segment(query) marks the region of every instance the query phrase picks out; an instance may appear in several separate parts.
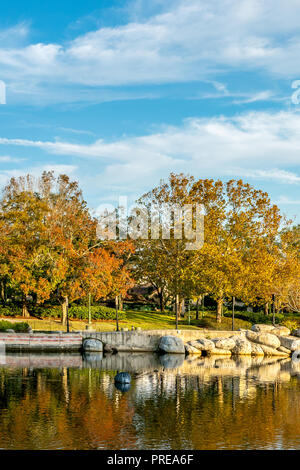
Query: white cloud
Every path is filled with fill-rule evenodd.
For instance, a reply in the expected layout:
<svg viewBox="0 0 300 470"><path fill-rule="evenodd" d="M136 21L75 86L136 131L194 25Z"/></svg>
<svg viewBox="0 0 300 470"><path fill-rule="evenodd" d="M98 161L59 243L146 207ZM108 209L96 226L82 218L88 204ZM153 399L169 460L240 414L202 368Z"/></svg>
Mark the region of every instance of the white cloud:
<svg viewBox="0 0 300 470"><path fill-rule="evenodd" d="M1 156L0 154L0 164L1 162L4 163L19 162L24 160L26 159L20 158L11 157L10 155L3 155Z"/></svg>
<svg viewBox="0 0 300 470"><path fill-rule="evenodd" d="M244 178L252 178L254 179L268 181L268 180L275 181L282 184L300 184L300 176L294 172L277 169L262 170L258 169L252 170L246 170L248 169L240 170L230 170L238 176L239 174Z"/></svg>
<svg viewBox="0 0 300 470"><path fill-rule="evenodd" d="M258 180L273 180L279 183L290 184L299 183L300 178L294 170L300 167L300 113L282 111L277 113L257 112L246 113L232 117L204 118L190 118L180 126L165 126L158 132L138 137L124 137L113 141L97 140L89 145L65 141L40 141L0 138L0 144L25 147L34 147L50 154L61 155L66 161L66 157L76 157L78 164L83 168L88 167L91 183L112 190L139 190L167 175L171 171L182 171L205 177L235 177L252 178ZM84 163L87 158L88 164Z"/></svg>
<svg viewBox="0 0 300 470"><path fill-rule="evenodd" d="M286 206L300 205L300 199L292 199L288 197L284 196L280 196L277 201L274 201L274 203L279 205Z"/></svg>
<svg viewBox="0 0 300 470"><path fill-rule="evenodd" d="M264 70L275 76L295 79L300 73L299 53L300 49L300 37L299 28L300 4L298 0L263 2L259 0L223 0L182 0L171 2L166 2L165 11L146 18L136 19L128 24L114 27L105 27L84 34L67 43L57 44L36 43L23 47L6 46L7 36L0 49L0 63L2 79L8 81L8 85L16 95L20 89L24 94L27 89L36 94L52 86L67 87L71 84L79 87L94 86L108 86L164 83L215 78L219 72L234 70Z"/></svg>

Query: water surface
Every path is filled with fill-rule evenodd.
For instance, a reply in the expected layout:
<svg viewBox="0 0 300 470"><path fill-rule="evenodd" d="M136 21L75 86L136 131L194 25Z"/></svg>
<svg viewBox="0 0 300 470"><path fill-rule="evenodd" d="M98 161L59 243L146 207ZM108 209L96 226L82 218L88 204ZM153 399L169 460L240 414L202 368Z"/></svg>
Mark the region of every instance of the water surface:
<svg viewBox="0 0 300 470"><path fill-rule="evenodd" d="M134 353L109 356L93 355L83 358L79 355L8 355L4 364L0 366L0 448L5 449L300 449L300 366L289 359L282 360L245 358L236 360L225 358L189 358L185 360L180 356L145 354ZM121 370L131 372L132 382L129 391L123 392L115 387L114 376Z"/></svg>

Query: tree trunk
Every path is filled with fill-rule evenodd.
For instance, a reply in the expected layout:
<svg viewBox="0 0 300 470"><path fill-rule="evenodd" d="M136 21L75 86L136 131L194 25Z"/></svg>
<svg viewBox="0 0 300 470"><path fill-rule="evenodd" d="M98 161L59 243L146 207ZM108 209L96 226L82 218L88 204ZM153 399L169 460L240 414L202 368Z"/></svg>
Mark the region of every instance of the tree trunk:
<svg viewBox="0 0 300 470"><path fill-rule="evenodd" d="M269 302L265 303L264 308L264 312L267 317L269 314L269 303L267 303Z"/></svg>
<svg viewBox="0 0 300 470"><path fill-rule="evenodd" d="M120 311L123 311L123 300L122 295L119 295L118 302L118 307Z"/></svg>
<svg viewBox="0 0 300 470"><path fill-rule="evenodd" d="M217 323L221 323L222 319L222 312L223 302L223 298L219 298L217 301L217 310L216 319Z"/></svg>
<svg viewBox="0 0 300 470"><path fill-rule="evenodd" d="M63 298L62 307L62 315L61 322L64 326L65 325L67 324L67 320L68 304L68 296L64 296Z"/></svg>
<svg viewBox="0 0 300 470"><path fill-rule="evenodd" d="M199 320L199 302L200 298L197 298L196 305L196 320Z"/></svg>
<svg viewBox="0 0 300 470"><path fill-rule="evenodd" d="M180 303L180 317L185 318L185 299L182 299Z"/></svg>
<svg viewBox="0 0 300 470"><path fill-rule="evenodd" d="M116 331L119 331L119 319L118 315L119 305L119 296L116 296L115 299L115 303L116 319Z"/></svg>
<svg viewBox="0 0 300 470"><path fill-rule="evenodd" d="M176 329L178 329L178 325L179 313L179 296L180 295L176 294L175 299L175 307L176 323Z"/></svg>
<svg viewBox="0 0 300 470"><path fill-rule="evenodd" d="M164 303L163 292L161 288L159 288L158 290L159 302L160 310L163 314L164 310Z"/></svg>
<svg viewBox="0 0 300 470"><path fill-rule="evenodd" d="M30 316L30 315L27 308L26 296L23 296L22 303L22 316L25 318L29 318Z"/></svg>
<svg viewBox="0 0 300 470"><path fill-rule="evenodd" d="M1 300L4 307L6 304L7 297L6 294L6 283L3 279L3 282L2 280L0 284Z"/></svg>

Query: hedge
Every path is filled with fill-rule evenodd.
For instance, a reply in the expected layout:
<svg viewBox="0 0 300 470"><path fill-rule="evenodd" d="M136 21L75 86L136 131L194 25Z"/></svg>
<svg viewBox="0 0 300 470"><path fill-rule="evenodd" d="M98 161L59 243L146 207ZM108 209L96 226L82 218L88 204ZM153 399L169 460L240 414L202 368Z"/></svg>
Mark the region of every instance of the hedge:
<svg viewBox="0 0 300 470"><path fill-rule="evenodd" d="M0 316L20 316L22 315L22 311L20 307L12 306L1 306L0 309Z"/></svg>
<svg viewBox="0 0 300 470"><path fill-rule="evenodd" d="M264 323L265 324L272 324L273 318L272 314L267 316L262 312L247 312L236 311L235 314L235 318L236 318L248 321L254 324ZM276 323L279 323L283 321L285 317L283 314L276 314L275 319ZM228 311L224 312L224 316L228 317L232 317L232 312Z"/></svg>
<svg viewBox="0 0 300 470"><path fill-rule="evenodd" d="M116 316L116 312L114 308L110 308L105 306L100 305L98 306L91 306L91 314L92 320L114 320ZM69 317L76 319L88 319L88 307L84 306L74 305L69 308ZM118 316L120 320L125 319L126 315L124 311L119 311Z"/></svg>
<svg viewBox="0 0 300 470"><path fill-rule="evenodd" d="M8 329L11 329L15 331L16 332L28 332L28 331L30 327L28 323L23 322L19 322L13 323L8 321L2 320L4 321L0 321L0 331L2 331L2 332Z"/></svg>
<svg viewBox="0 0 300 470"><path fill-rule="evenodd" d="M115 309L100 305L96 306L91 306L91 314L92 320L111 320L115 319L116 315ZM47 318L52 317L56 318L61 317L62 307L60 306L53 306L51 307L39 307L35 310L34 314L42 318ZM88 320L88 307L80 305L72 305L69 309L69 318L73 319ZM120 310L119 315L119 319L121 320L126 318L126 314Z"/></svg>

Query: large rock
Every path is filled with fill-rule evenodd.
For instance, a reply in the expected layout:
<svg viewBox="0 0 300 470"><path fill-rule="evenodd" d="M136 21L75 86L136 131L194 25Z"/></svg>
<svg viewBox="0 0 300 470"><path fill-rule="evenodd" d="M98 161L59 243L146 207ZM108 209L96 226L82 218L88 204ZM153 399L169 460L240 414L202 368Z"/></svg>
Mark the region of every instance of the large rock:
<svg viewBox="0 0 300 470"><path fill-rule="evenodd" d="M235 342L235 345L232 351L233 354L240 355L251 355L252 351L252 347L251 342L246 339L247 338L238 337Z"/></svg>
<svg viewBox="0 0 300 470"><path fill-rule="evenodd" d="M233 338L221 338L223 339L218 339L213 343L215 343L215 347L220 349L227 350L231 351L235 346L235 342Z"/></svg>
<svg viewBox="0 0 300 470"><path fill-rule="evenodd" d="M185 346L185 350L187 354L196 354L200 355L202 354L202 350L195 347L188 343Z"/></svg>
<svg viewBox="0 0 300 470"><path fill-rule="evenodd" d="M278 337L280 341L282 346L283 346L291 351L295 351L298 349L300 349L300 338L293 336L280 336Z"/></svg>
<svg viewBox="0 0 300 470"><path fill-rule="evenodd" d="M251 327L251 329L252 331L260 333L265 332L269 332L273 330L274 328L274 326L273 325L261 324L256 324Z"/></svg>
<svg viewBox="0 0 300 470"><path fill-rule="evenodd" d="M289 356L291 353L291 351L283 346L280 346L278 349L278 351L284 352L288 354Z"/></svg>
<svg viewBox="0 0 300 470"><path fill-rule="evenodd" d="M256 356L264 356L264 352L260 344L255 343L251 343L251 355Z"/></svg>
<svg viewBox="0 0 300 470"><path fill-rule="evenodd" d="M284 357L288 357L288 354L284 352L266 345L262 344L260 345L263 351L265 356L275 356Z"/></svg>
<svg viewBox="0 0 300 470"><path fill-rule="evenodd" d="M270 332L273 334L279 336L289 336L291 333L290 329L285 326L277 326Z"/></svg>
<svg viewBox="0 0 300 470"><path fill-rule="evenodd" d="M215 343L211 340L204 338L203 339L193 340L195 341L190 341L188 344L201 351L211 351L215 349Z"/></svg>
<svg viewBox="0 0 300 470"><path fill-rule="evenodd" d="M170 335L167 335L160 338L158 349L161 351L167 353L183 354L185 353L185 349L184 344L181 338Z"/></svg>
<svg viewBox="0 0 300 470"><path fill-rule="evenodd" d="M258 338L259 334L258 332L255 332L251 330L247 330L246 333L246 337L249 341L256 342L257 338Z"/></svg>
<svg viewBox="0 0 300 470"><path fill-rule="evenodd" d="M231 355L231 350L218 348L215 348L210 351L210 354L215 355Z"/></svg>
<svg viewBox="0 0 300 470"><path fill-rule="evenodd" d="M271 347L275 349L279 348L281 346L281 342L277 336L270 333L261 333L253 334L253 332L249 332L247 335L247 338L252 341L256 343L265 345Z"/></svg>
<svg viewBox="0 0 300 470"><path fill-rule="evenodd" d="M83 343L83 349L84 351L97 352L102 352L103 350L103 344L100 340L96 339L88 338L89 339L85 339Z"/></svg>

